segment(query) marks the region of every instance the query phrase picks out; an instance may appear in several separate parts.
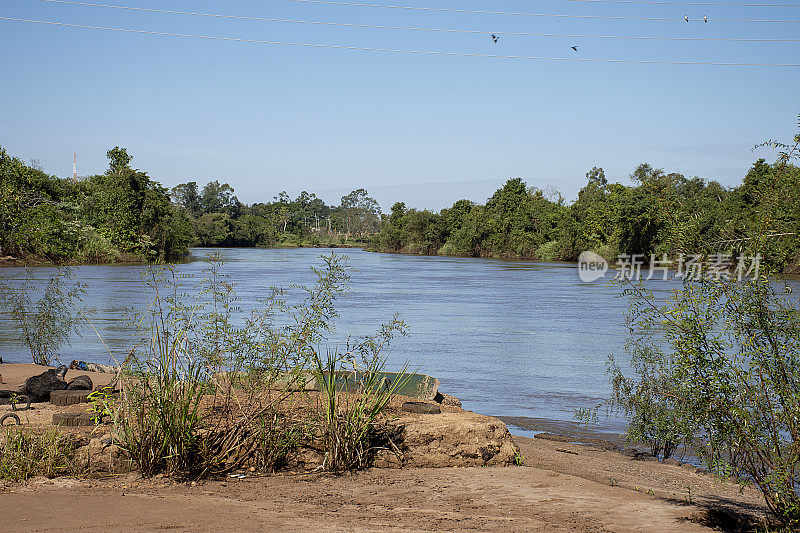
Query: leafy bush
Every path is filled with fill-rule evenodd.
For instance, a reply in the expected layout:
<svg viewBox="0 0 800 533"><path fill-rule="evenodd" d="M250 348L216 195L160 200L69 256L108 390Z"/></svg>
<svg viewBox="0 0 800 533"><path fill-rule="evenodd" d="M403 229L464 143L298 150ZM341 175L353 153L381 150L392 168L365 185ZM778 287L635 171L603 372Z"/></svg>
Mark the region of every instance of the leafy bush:
<svg viewBox="0 0 800 533"><path fill-rule="evenodd" d="M556 260L561 247L559 241L549 241L537 248L536 252L534 254L537 260L546 261L552 261Z"/></svg>
<svg viewBox="0 0 800 533"><path fill-rule="evenodd" d="M758 486L771 512L786 524L800 526L800 327L800 307L790 294L780 294L766 279L745 282L704 280L693 284L688 282L665 303L658 304L652 294L637 286L625 291L631 299L629 351L635 378L626 377L621 368L612 361L610 368L614 391L610 407L622 409L631 420L627 437L650 445L654 453L665 457L680 444L685 444L715 473L732 476L743 483L753 483Z"/></svg>
<svg viewBox="0 0 800 533"><path fill-rule="evenodd" d="M18 284L0 282L0 301L10 314L13 324L30 350L33 364L48 365L58 358L59 349L67 342L71 332L78 332L78 326L85 320L82 312L77 306L86 290L86 285L80 282L70 283L75 275L70 267L61 266L52 275L45 286L42 295L35 303L32 299L34 294L42 289L37 288L33 269L28 268Z"/></svg>

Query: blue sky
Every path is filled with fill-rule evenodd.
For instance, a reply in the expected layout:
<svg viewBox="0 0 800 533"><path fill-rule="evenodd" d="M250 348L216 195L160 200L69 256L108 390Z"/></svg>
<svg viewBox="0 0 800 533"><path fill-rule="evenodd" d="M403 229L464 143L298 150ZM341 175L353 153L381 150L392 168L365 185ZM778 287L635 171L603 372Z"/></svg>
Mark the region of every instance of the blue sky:
<svg viewBox="0 0 800 533"><path fill-rule="evenodd" d="M623 181L639 162L736 186L756 157L774 158L770 152L752 153L752 144L770 138L788 140L796 132L800 101L800 68L771 68L517 60L401 54L230 42L80 29L0 20L0 48L3 52L3 81L0 85L0 146L26 160L37 159L47 171L64 177L72 174L72 152L78 152L80 175L103 172L106 167L105 151L116 144L128 148L137 166L168 187L191 179L202 184L214 178L231 183L242 202L268 201L279 192L309 190L334 203L353 188L365 187L386 209L395 201L438 210L463 197L482 202L508 177L521 177L535 187L556 187L568 200L575 197L592 165L602 166L610 179ZM688 6L601 2L492 0L391 0L385 4L481 10L634 17L710 18L710 22L612 20L475 14L368 8L277 0L215 2L206 0L112 1L108 4L235 15L362 24L486 30L483 34L406 31L237 20L138 12L31 0L0 0L0 16L153 31L351 46L549 57L767 63L800 63L800 42L769 43L512 36L503 32L682 37L800 39L800 23L721 22L725 19L800 20L800 7ZM771 0L765 3L797 4L797 0ZM497 45L489 38L492 31L501 36Z"/></svg>

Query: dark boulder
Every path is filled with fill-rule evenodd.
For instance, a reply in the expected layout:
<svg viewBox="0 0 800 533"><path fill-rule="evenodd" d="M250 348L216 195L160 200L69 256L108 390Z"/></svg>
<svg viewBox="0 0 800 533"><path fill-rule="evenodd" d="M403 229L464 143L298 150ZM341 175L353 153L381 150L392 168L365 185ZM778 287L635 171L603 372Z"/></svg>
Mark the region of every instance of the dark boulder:
<svg viewBox="0 0 800 533"><path fill-rule="evenodd" d="M437 403L448 406L460 407L462 406L461 401L457 398L451 395L441 392L437 392L433 400Z"/></svg>
<svg viewBox="0 0 800 533"><path fill-rule="evenodd" d="M64 378L67 371L67 367L64 364L56 369L51 369L41 374L30 377L19 387L18 394L26 396L31 402L44 402L49 401L50 392L54 390L63 390L67 388L67 383Z"/></svg>
<svg viewBox="0 0 800 533"><path fill-rule="evenodd" d="M91 379L88 375L81 375L72 379L68 384L66 388L68 390L93 390L93 383Z"/></svg>

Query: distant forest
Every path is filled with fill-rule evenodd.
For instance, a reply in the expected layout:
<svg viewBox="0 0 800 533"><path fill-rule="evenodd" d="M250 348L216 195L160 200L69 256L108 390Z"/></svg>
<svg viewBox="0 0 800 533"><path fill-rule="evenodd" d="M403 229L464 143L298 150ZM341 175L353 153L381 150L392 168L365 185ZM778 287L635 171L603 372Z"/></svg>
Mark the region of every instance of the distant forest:
<svg viewBox="0 0 800 533"><path fill-rule="evenodd" d="M510 179L483 205L461 200L438 213L410 208L397 202L383 221L380 232L374 240L373 248L379 251L498 258L575 261L583 250L591 250L611 260L621 254L642 254L648 263L652 256L674 258L681 254L701 254L762 255L762 262L777 270L797 270L800 255L800 169L784 160L771 164L760 158L749 170L739 187L727 188L716 182L666 172L646 164L638 165L629 177L632 184L609 183L602 168L593 168L586 174L587 184L581 189L575 202L568 205L557 193L549 196L519 179Z"/></svg>
<svg viewBox="0 0 800 533"><path fill-rule="evenodd" d="M46 174L35 161L29 164L9 155L0 146L0 256L36 261L67 262L100 262L173 260L185 255L191 246L230 246L234 247L366 244L379 230L381 212L378 203L362 188L342 197L340 206L329 206L313 194L302 192L294 201L283 191L271 202L246 205L239 201L229 184L212 181L200 189L195 181L168 189L152 179L146 173L131 166L132 157L124 148L116 147L108 151L109 167L104 174L66 180Z"/></svg>
<svg viewBox="0 0 800 533"><path fill-rule="evenodd" d="M34 162L27 164L0 149L0 256L57 262L111 262L125 260L171 260L186 254L190 246L322 246L358 244L379 252L521 259L574 261L583 250L592 250L611 260L619 254L665 255L726 253L763 256L764 261L777 270L796 271L800 262L800 170L783 157L771 165L761 158L755 162L738 187L727 188L714 181L686 177L641 164L629 175L630 185L609 182L602 168L591 168L576 201L568 204L556 191L547 194L518 178L510 179L483 204L462 200L437 213L396 203L386 215L364 189L355 190L333 207L307 191L292 200L284 191L267 203L242 204L229 184L212 181L201 187L193 181L168 189L131 166L132 156L122 147L108 150L109 167L104 174L72 180L48 175Z"/></svg>

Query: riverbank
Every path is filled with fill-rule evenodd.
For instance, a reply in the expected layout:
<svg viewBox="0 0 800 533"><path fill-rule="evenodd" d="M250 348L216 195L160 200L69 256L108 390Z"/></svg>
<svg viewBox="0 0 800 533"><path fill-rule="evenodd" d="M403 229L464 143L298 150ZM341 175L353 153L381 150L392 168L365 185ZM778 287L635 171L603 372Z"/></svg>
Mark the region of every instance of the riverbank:
<svg viewBox="0 0 800 533"><path fill-rule="evenodd" d="M692 466L671 461L660 463L645 455L621 449L607 441L541 433L538 438L510 437L501 421L466 411L453 404L441 404L441 414L408 414L392 408L390 418L405 429L404 465L385 460L375 462L390 468L373 468L345 475L324 474L306 464L273 476L247 471L189 484L161 477L144 480L138 473L95 471L88 479L34 478L25 483L0 483L0 508L10 511L0 518L4 531L95 529L145 531L168 528L191 530L226 530L234 520L238 530L312 529L317 530L471 530L616 531L709 531L706 526L725 527L759 523L767 516L759 492L720 480ZM33 410L19 412L26 427L47 429L55 412L85 410L85 403L64 407L36 403ZM0 365L2 388L13 389L43 368L32 365ZM110 428L106 426L62 429L75 435L100 443ZM512 448L501 461L502 449L491 461L482 456L487 443L498 441ZM96 386L106 383L112 375L73 371L90 375Z"/></svg>
<svg viewBox="0 0 800 533"><path fill-rule="evenodd" d="M49 267L62 265L71 266L115 265L120 266L145 266L150 264L144 257L131 254L122 254L116 261L105 260L89 261L69 260L60 262L56 262L43 257L30 257L20 258L12 256L0 256L0 267ZM319 244L307 243L294 243L284 242L272 246L240 247L235 248L244 250L251 249L297 249L301 248L322 249L355 249L364 250L366 245L362 243L355 243L351 242L339 244L333 243L323 243ZM183 263L191 258L191 252L179 258L174 258L169 262L176 263ZM208 250L215 250L215 248L204 248Z"/></svg>
<svg viewBox="0 0 800 533"><path fill-rule="evenodd" d="M446 530L455 531L679 531L698 532L711 531L711 526L734 531L747 520L762 521L765 512L756 491L747 488L740 494L736 485L716 481L710 476L681 466L639 461L595 446L515 437L526 459L524 466L501 467L372 469L348 475L294 474L221 479L191 484L160 478L144 480L134 473L106 480L36 479L26 484L0 484L0 507L6 511L0 519L4 531L62 531L79 529L146 531L165 529L201 531L243 530L396 531Z"/></svg>
<svg viewBox="0 0 800 533"><path fill-rule="evenodd" d="M31 257L19 258L11 256L0 257L0 268L5 267L50 267L63 265L68 266L117 265L147 265L148 263L143 257L131 254L124 254L115 261L101 260L85 261L71 260L59 262L55 262L49 259L42 257Z"/></svg>

